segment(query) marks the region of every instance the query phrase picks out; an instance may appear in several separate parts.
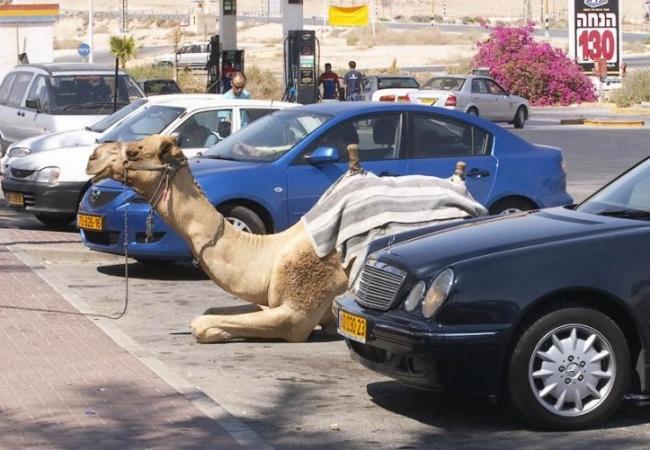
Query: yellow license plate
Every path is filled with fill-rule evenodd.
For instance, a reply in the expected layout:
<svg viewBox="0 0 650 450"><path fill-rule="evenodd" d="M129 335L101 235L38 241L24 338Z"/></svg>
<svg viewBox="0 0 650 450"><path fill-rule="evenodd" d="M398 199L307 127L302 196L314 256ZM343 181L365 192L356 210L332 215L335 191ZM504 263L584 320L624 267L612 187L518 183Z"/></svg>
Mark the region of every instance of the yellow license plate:
<svg viewBox="0 0 650 450"><path fill-rule="evenodd" d="M87 230L100 231L103 229L103 217L99 216L83 214L77 214L77 227L83 229Z"/></svg>
<svg viewBox="0 0 650 450"><path fill-rule="evenodd" d="M437 102L437 98L420 98L419 100L420 104L424 104L431 105L435 104Z"/></svg>
<svg viewBox="0 0 650 450"><path fill-rule="evenodd" d="M5 193L7 202L11 205L22 206L24 206L24 194L22 193L11 192L7 192Z"/></svg>
<svg viewBox="0 0 650 450"><path fill-rule="evenodd" d="M367 323L365 319L348 313L339 309L338 333L343 336L362 343L366 342Z"/></svg>

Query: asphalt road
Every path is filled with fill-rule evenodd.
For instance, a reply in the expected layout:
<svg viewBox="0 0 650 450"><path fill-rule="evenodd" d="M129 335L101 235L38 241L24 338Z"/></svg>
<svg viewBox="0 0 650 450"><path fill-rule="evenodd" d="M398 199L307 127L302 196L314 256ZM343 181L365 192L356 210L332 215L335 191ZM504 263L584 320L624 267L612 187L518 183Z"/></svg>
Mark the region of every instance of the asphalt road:
<svg viewBox="0 0 650 450"><path fill-rule="evenodd" d="M266 441L277 449L463 449L536 450L562 448L593 450L646 448L650 434L650 402L645 399L628 399L612 420L599 429L570 433L543 433L530 430L506 407L478 399L451 398L412 389L367 370L350 359L343 341L327 338L315 332L309 342L297 344L260 341L242 341L216 345L198 345L188 333L188 322L208 307L217 306L231 310L243 303L225 293L189 264L169 264L147 265L133 262L129 265L130 285L130 305L126 316L112 324L139 344L143 350L139 358L157 358L168 368L205 392L236 418L253 429ZM531 141L563 147L568 164L569 190L578 200L647 154L650 128L618 130L560 127L557 122L568 113L547 110L534 115L527 129L516 132ZM85 301L89 312L111 314L122 310L124 298L124 270L122 258L88 252L78 243L47 242L28 244L16 242L14 248L21 248L46 268L45 275L65 295ZM0 208L0 227L39 228L38 223L31 217L17 214L2 204ZM72 227L60 233L77 233Z"/></svg>

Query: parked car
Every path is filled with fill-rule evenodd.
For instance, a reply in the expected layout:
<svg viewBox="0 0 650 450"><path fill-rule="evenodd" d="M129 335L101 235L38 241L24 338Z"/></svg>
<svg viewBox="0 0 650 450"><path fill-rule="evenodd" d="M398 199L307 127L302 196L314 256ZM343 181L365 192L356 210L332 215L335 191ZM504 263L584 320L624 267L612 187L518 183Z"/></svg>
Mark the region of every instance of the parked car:
<svg viewBox="0 0 650 450"><path fill-rule="evenodd" d="M419 89L420 85L415 78L408 76L386 75L372 75L364 77L363 85L364 97L365 100L380 101L400 101L395 99L410 92Z"/></svg>
<svg viewBox="0 0 650 450"><path fill-rule="evenodd" d="M414 386L462 394L510 397L519 414L534 426L552 429L575 429L593 426L611 416L627 392L649 392L650 367L645 356L650 344L650 304L648 246L650 239L650 160L646 159L579 205L467 221L456 226L443 225L374 241L366 263L350 294L334 303L340 332L345 338L353 358L373 370Z"/></svg>
<svg viewBox="0 0 650 450"><path fill-rule="evenodd" d="M138 84L143 91L147 96L157 95L172 94L182 93L181 89L176 82L172 79L146 79L144 80L139 80Z"/></svg>
<svg viewBox="0 0 650 450"><path fill-rule="evenodd" d="M2 158L0 158L0 173L6 173L11 160L37 153L58 148L73 148L83 146L90 146L94 145L97 138L105 131L123 119L132 112L147 102L146 97L132 101L129 105L123 107L114 113L100 120L94 124L81 129L51 133L36 136L18 141L10 145Z"/></svg>
<svg viewBox="0 0 650 450"><path fill-rule="evenodd" d="M474 115L483 117L491 121L512 123L517 128L523 128L529 114L529 105L526 99L509 93L499 85L496 81L489 77L473 75L463 76L445 76L433 77L424 84L420 90L408 93L406 100L415 103L444 107Z"/></svg>
<svg viewBox="0 0 650 450"><path fill-rule="evenodd" d="M187 43L180 46L175 54L173 53L167 53L157 57L154 60L158 65L171 67L176 63L178 67L185 67L190 68L205 69L210 55L210 43Z"/></svg>
<svg viewBox="0 0 650 450"><path fill-rule="evenodd" d="M127 141L136 140L152 134L177 134L180 145L188 156L193 156L249 123L275 110L296 105L277 102L242 100L223 100L220 95L175 95L150 97L147 103L129 115L125 119L103 133L90 145L60 148L12 160L1 185L11 207L34 214L44 224L54 226L66 225L74 221L80 200L91 185L90 178L85 172L87 160L98 143L114 141ZM101 201L107 200L102 196Z"/></svg>
<svg viewBox="0 0 650 450"><path fill-rule="evenodd" d="M531 144L502 128L482 119L443 109L411 104L356 102L336 102L311 105L276 112L259 120L204 152L201 158L190 161L190 167L210 202L240 229L256 233L278 232L295 223L311 208L321 195L347 168L347 144L358 142L364 168L382 176L417 174L449 177L460 158L468 163L468 186L473 196L495 214L571 203L572 199L565 191L566 177L563 167L563 156L559 149ZM94 250L118 254L123 252L124 211L128 211L128 253L139 259L191 259L191 253L185 242L156 215L151 231L153 238L146 240L146 217L151 207L132 190L112 180L104 180L88 191L80 205L79 214L100 217L98 228L81 228L84 245Z"/></svg>
<svg viewBox="0 0 650 450"><path fill-rule="evenodd" d="M78 129L92 124L114 112L114 68L95 64L53 63L51 64L30 64L17 66L5 76L0 87L0 145L3 155L11 143L30 137L46 133ZM126 73L120 71L118 77L117 107L120 108L130 103L132 99L144 97L144 93Z"/></svg>

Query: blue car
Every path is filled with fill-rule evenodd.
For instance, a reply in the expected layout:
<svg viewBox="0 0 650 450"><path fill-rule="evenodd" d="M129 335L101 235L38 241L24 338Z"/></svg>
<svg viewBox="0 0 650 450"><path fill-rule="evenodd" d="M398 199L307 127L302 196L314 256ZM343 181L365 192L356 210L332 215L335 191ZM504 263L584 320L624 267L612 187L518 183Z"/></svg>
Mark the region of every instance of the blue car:
<svg viewBox="0 0 650 450"><path fill-rule="evenodd" d="M467 185L473 196L494 214L506 213L569 204L573 199L567 194L563 155L560 149L532 144L485 120L462 113L423 105L391 103L342 102L304 106L276 112L255 122L212 147L201 156L190 160L191 170L210 201L238 228L255 233L271 233L283 230L294 224L311 208L321 195L347 168L347 144L357 143L363 168L381 176L396 176L414 174L449 177L460 159L467 163ZM155 214L149 227L145 222L151 206L131 189L111 180L104 180L88 190L80 204L79 216L90 215L93 220L78 220L84 244L90 249L122 255L124 239L128 239L128 254L142 261L191 259L192 255L186 243ZM124 214L128 215L127 237L124 232Z"/></svg>

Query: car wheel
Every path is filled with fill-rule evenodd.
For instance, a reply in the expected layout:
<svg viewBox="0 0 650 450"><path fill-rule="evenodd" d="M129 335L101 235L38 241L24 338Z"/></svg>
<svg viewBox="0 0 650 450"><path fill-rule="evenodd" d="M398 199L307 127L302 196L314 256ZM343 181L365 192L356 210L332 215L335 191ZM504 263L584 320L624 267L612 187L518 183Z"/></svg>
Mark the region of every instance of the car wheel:
<svg viewBox="0 0 650 450"><path fill-rule="evenodd" d="M34 215L39 221L45 225L55 227L60 227L70 225L75 219L75 215L55 215L39 214Z"/></svg>
<svg viewBox="0 0 650 450"><path fill-rule="evenodd" d="M618 407L628 389L631 369L630 356L625 336L615 322L601 312L583 307L568 307L545 314L532 323L520 337L513 351L509 365L507 383L511 400L518 412L535 427L558 430L570 430L590 427L608 418Z"/></svg>
<svg viewBox="0 0 650 450"><path fill-rule="evenodd" d="M537 209L537 206L528 200L523 198L506 198L499 201L492 206L489 211L491 215L504 215L517 213L530 210Z"/></svg>
<svg viewBox="0 0 650 450"><path fill-rule="evenodd" d="M264 223L258 215L249 208L242 206L232 206L226 208L222 213L227 220L238 230L256 234L266 234L267 232Z"/></svg>
<svg viewBox="0 0 650 450"><path fill-rule="evenodd" d="M479 117L479 112L477 108L473 107L472 107L468 109L467 114L468 114Z"/></svg>
<svg viewBox="0 0 650 450"><path fill-rule="evenodd" d="M517 111L515 115L513 120L513 124L515 128L520 129L524 128L526 117L525 108L522 106L520 106Z"/></svg>

